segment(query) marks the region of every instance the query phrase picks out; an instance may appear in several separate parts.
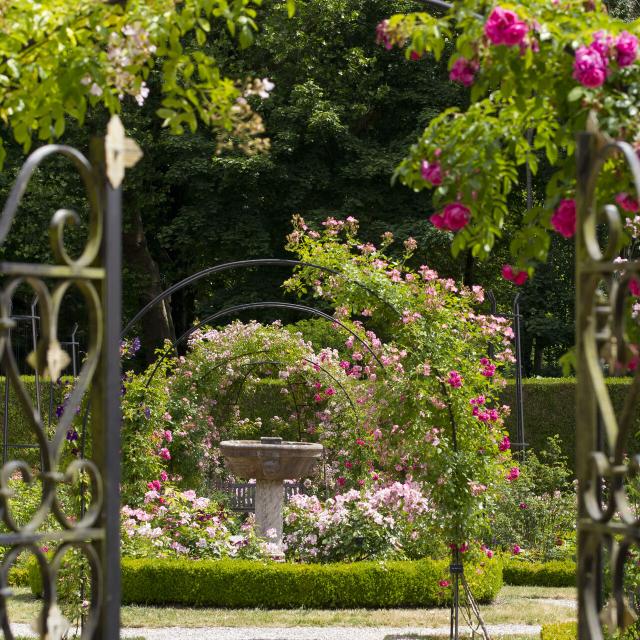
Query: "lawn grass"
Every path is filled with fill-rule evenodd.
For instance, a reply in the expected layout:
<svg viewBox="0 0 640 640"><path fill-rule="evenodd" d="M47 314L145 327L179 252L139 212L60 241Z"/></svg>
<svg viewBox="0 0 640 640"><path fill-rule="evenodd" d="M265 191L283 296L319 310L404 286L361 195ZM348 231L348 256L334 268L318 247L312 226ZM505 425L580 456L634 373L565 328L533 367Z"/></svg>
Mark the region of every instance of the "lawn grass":
<svg viewBox="0 0 640 640"><path fill-rule="evenodd" d="M349 626L360 627L440 627L449 624L449 613L447 609L386 609L308 610L304 609L282 610L244 609L239 610L178 607L152 607L135 605L122 607L122 622L124 627L204 627L208 626L247 627ZM576 590L571 588L517 587L504 586L494 604L480 608L487 624L537 624L570 621L574 620L576 615L575 609L541 600L575 600ZM38 611L38 602L27 589L15 588L15 596L9 600L9 613L11 622L29 622L34 619Z"/></svg>

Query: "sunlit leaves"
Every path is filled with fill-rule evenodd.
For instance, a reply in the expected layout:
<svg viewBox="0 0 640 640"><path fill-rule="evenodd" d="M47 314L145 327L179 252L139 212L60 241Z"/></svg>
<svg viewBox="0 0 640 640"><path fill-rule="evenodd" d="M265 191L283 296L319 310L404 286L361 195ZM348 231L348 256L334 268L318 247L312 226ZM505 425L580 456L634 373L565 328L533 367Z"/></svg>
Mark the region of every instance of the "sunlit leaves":
<svg viewBox="0 0 640 640"><path fill-rule="evenodd" d="M0 118L12 132L15 139L28 151L34 137L46 141L60 136L65 131L64 117L69 116L82 123L88 107L101 104L111 113L120 111L123 98L128 95L141 104L147 96L146 78L159 62L165 79L162 88L165 98L160 115L173 132L179 133L186 127L194 131L200 122L211 127L230 127L232 108L239 93L235 85L223 77L215 59L199 51L190 52L184 47L192 37L202 47L212 29L228 30L242 48L251 45L257 27L255 6L261 5L261 0L187 0L177 3L172 0L129 0L125 12L119 4L80 0L73 3L51 0L35 4L29 0L16 0L3 8L0 25Z"/></svg>

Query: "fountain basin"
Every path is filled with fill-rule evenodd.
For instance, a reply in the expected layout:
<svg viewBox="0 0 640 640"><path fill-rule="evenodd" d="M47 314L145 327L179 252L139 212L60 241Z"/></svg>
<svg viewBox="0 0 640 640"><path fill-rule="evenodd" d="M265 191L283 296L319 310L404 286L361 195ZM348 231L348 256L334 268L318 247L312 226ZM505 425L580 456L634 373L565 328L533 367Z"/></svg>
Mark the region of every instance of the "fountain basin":
<svg viewBox="0 0 640 640"><path fill-rule="evenodd" d="M283 441L279 438L263 438L259 440L230 440L220 442L220 448L228 468L235 475L244 479L271 480L297 479L309 475L318 461L322 458L323 446L315 443L293 442Z"/></svg>

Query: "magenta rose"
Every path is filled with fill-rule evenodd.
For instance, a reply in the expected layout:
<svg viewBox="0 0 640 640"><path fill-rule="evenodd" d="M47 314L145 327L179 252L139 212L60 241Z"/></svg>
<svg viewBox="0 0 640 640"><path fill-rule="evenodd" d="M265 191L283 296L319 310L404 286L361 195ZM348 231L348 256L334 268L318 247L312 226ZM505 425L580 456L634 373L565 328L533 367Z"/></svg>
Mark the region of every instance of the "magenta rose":
<svg viewBox="0 0 640 640"><path fill-rule="evenodd" d="M442 183L442 173L441 166L438 162L430 163L424 159L421 166L421 173L424 180L431 183L432 185L437 186Z"/></svg>
<svg viewBox="0 0 640 640"><path fill-rule="evenodd" d="M497 45L503 44L509 46L521 45L529 31L528 25L520 19L516 13L510 10L506 10L500 7L495 7L489 16L483 31L492 44Z"/></svg>
<svg viewBox="0 0 640 640"><path fill-rule="evenodd" d="M598 50L591 45L590 47L582 46L576 51L574 66L573 78L588 88L596 88L602 85L605 81L607 77L607 60L600 54Z"/></svg>
<svg viewBox="0 0 640 640"><path fill-rule="evenodd" d="M599 31L593 34L593 43L589 46L599 52L604 60L608 60L611 53L612 48L614 44L614 40L612 36L603 31Z"/></svg>
<svg viewBox="0 0 640 640"><path fill-rule="evenodd" d="M462 84L466 87L470 86L474 83L476 74L479 68L479 64L477 62L461 57L454 62L450 71L449 77L452 82L457 82Z"/></svg>
<svg viewBox="0 0 640 640"><path fill-rule="evenodd" d="M624 30L618 37L615 43L616 55L617 64L621 67L626 67L631 65L636 61L638 53L638 41L637 37Z"/></svg>
<svg viewBox="0 0 640 640"><path fill-rule="evenodd" d="M574 199L566 199L561 201L551 217L551 223L554 229L566 238L570 238L575 234L576 228L576 205Z"/></svg>
<svg viewBox="0 0 640 640"><path fill-rule="evenodd" d="M616 195L615 199L619 206L624 210L628 212L635 213L640 212L640 206L637 200L629 194L625 192L621 192Z"/></svg>
<svg viewBox="0 0 640 640"><path fill-rule="evenodd" d="M471 213L469 208L460 203L455 203L446 205L442 213L445 224L450 231L458 231L466 226L470 219Z"/></svg>
<svg viewBox="0 0 640 640"><path fill-rule="evenodd" d="M522 286L526 282L528 278L528 273L525 271L517 271L510 265L504 265L502 268L502 274L503 278L514 283L514 284L518 286Z"/></svg>
<svg viewBox="0 0 640 640"><path fill-rule="evenodd" d="M429 219L436 228L452 231L458 231L466 226L470 219L471 213L469 208L460 203L453 203L445 206L442 213L432 215Z"/></svg>

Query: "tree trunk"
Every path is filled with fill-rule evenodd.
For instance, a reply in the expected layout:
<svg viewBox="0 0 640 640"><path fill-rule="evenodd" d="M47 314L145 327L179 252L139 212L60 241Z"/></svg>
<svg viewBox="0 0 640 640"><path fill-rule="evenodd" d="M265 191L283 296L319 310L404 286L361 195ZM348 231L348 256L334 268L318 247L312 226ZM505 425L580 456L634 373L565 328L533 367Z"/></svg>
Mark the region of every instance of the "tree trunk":
<svg viewBox="0 0 640 640"><path fill-rule="evenodd" d="M159 267L151 255L145 236L142 218L138 207L134 206L129 208L129 219L123 234L123 266L135 273L136 285L141 286L137 293L138 309L140 309L162 292L163 288ZM142 334L141 339L143 352L146 360L150 362L154 357L155 349L162 346L165 340L175 341L175 332L171 312L170 300L167 299L153 306L141 320L141 326Z"/></svg>

